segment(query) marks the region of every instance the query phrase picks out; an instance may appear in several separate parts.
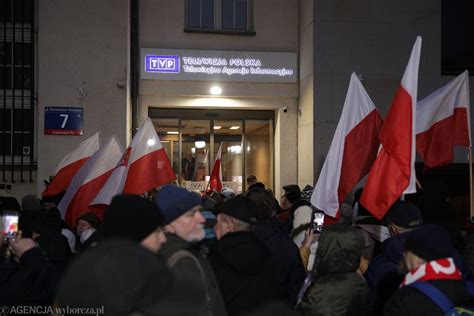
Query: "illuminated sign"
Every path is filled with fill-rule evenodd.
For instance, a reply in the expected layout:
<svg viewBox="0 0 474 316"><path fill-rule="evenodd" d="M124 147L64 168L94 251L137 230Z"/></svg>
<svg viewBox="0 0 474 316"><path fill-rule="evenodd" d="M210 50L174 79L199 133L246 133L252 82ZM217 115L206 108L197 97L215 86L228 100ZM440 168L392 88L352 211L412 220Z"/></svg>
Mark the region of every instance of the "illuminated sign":
<svg viewBox="0 0 474 316"><path fill-rule="evenodd" d="M161 55L152 56L148 55L147 54L145 63L146 65L146 72L167 73L179 73L180 71L179 64L180 66L179 60L179 56Z"/></svg>
<svg viewBox="0 0 474 316"><path fill-rule="evenodd" d="M296 68L297 64L296 53L268 52L215 51L195 50L152 49L144 48L141 51L142 60L141 75L141 79L162 80L218 81L268 82L274 82L297 83L297 73Z"/></svg>

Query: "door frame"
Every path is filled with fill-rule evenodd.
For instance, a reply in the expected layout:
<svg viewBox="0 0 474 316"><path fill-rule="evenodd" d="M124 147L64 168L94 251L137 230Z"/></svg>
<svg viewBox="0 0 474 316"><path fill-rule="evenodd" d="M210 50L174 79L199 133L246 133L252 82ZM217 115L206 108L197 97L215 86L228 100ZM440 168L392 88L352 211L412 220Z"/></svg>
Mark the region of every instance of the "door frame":
<svg viewBox="0 0 474 316"><path fill-rule="evenodd" d="M274 145L275 123L274 125L276 115L275 111L269 110L235 110L211 109L155 108L148 108L148 116L151 118L171 118L178 119L179 134L178 151L178 169L181 170L182 166L182 135L181 126L182 120L210 120L210 126L209 170L211 170L214 159L214 131L213 129L215 120L241 120L242 127L241 138L241 148L245 149L245 120L263 120L268 119L270 123L270 154L271 152L270 163L272 170L271 177L272 187L275 188L275 158ZM242 150L242 189L244 193L247 189L246 178L246 151ZM178 172L178 182L181 183L181 172Z"/></svg>

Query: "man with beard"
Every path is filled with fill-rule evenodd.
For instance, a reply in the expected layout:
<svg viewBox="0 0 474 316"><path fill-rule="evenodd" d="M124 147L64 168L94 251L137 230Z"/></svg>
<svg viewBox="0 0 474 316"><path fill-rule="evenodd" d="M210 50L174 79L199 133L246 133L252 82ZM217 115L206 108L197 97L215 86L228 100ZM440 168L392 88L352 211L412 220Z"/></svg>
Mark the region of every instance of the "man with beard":
<svg viewBox="0 0 474 316"><path fill-rule="evenodd" d="M185 271L199 277L202 289L198 292L203 294L201 308L195 312L198 315L226 315L225 307L212 269L207 259L208 251L204 246L196 244L205 237L204 224L205 220L200 212L201 206L201 200L198 195L185 189L172 185L166 185L160 190L155 199L165 218L165 230L167 241L165 245L161 249L160 253L166 260L169 267L176 272Z"/></svg>

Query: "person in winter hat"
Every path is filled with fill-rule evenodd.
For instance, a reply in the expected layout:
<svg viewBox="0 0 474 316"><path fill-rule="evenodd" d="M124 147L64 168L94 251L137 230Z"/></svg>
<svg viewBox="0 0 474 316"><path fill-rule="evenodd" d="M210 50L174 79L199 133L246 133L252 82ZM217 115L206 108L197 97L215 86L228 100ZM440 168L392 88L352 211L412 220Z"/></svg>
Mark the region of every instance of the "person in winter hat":
<svg viewBox="0 0 474 316"><path fill-rule="evenodd" d="M111 204L106 210L104 215L103 230L103 234L105 239L117 238L131 240L141 245L154 253L158 252L166 241L166 237L163 230L164 221L162 212L154 202L140 196L134 195L118 195L113 198Z"/></svg>
<svg viewBox="0 0 474 316"><path fill-rule="evenodd" d="M197 244L204 239L205 235L204 227L205 219L201 213L201 199L197 194L174 185L165 185L160 190L156 196L155 201L163 213L167 242L159 253L164 257L172 271L179 273L188 271L192 271L198 278L199 288L201 292L206 294L199 304L202 313L197 311L197 315L226 315L226 311L214 273L207 259L208 249L201 244Z"/></svg>
<svg viewBox="0 0 474 316"><path fill-rule="evenodd" d="M384 315L444 315L445 313L438 304L439 298L432 298L415 287L419 284L426 285L433 287L451 302L453 306L464 304L472 306L474 302L468 292L465 281L463 280L461 271L457 267L453 258L455 251L448 232L442 227L435 225L426 225L414 231L405 241L404 248L403 268L406 272L400 287L386 304L385 307Z"/></svg>
<svg viewBox="0 0 474 316"><path fill-rule="evenodd" d="M287 301L287 290L280 278L282 272L281 263L272 253L270 249L252 232L257 221L257 208L251 200L243 196L237 196L225 202L218 210L215 228L216 234L218 240L215 246L211 249L210 260L221 290L229 315L240 315L251 311L264 303L272 301Z"/></svg>

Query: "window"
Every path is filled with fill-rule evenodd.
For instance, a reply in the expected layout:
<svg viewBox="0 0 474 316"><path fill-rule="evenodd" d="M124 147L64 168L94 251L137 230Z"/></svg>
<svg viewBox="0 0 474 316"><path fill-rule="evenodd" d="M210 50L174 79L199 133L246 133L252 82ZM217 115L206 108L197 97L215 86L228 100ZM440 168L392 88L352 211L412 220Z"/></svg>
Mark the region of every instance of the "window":
<svg viewBox="0 0 474 316"><path fill-rule="evenodd" d="M186 0L186 31L233 33L240 34L253 34L253 28L251 14L251 0Z"/></svg>
<svg viewBox="0 0 474 316"><path fill-rule="evenodd" d="M0 182L9 180L13 182L19 180L24 181L24 171L30 174L30 181L32 181L32 172L34 161L33 156L35 121L34 74L34 0L0 0L0 145ZM20 171L20 179L15 179L15 171ZM12 176L8 180L8 174Z"/></svg>

